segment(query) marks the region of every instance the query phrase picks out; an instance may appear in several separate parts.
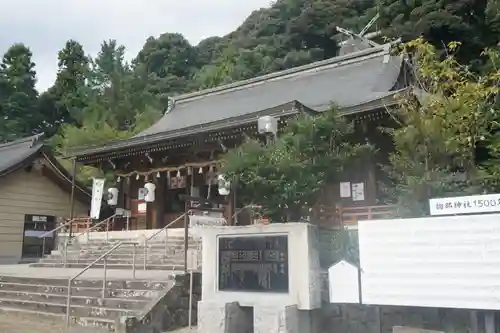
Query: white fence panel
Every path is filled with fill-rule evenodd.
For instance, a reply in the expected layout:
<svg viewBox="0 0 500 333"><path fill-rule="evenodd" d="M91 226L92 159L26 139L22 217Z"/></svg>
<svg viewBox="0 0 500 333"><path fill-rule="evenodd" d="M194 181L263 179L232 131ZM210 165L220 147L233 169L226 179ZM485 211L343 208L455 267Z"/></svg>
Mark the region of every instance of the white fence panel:
<svg viewBox="0 0 500 333"><path fill-rule="evenodd" d="M362 270L362 302L367 304L433 307L445 307L475 309L493 309L500 310L500 214L483 215L366 221L359 222L360 261Z"/></svg>

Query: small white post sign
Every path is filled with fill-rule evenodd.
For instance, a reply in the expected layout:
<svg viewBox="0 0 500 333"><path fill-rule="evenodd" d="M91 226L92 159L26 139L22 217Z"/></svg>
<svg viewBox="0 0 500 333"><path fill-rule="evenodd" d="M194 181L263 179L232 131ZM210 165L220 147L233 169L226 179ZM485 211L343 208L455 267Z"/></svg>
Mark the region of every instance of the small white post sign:
<svg viewBox="0 0 500 333"><path fill-rule="evenodd" d="M430 215L454 215L476 213L483 213L500 212L500 194L488 194L486 195L481 195L467 196L443 198L434 198L429 200L430 211Z"/></svg>

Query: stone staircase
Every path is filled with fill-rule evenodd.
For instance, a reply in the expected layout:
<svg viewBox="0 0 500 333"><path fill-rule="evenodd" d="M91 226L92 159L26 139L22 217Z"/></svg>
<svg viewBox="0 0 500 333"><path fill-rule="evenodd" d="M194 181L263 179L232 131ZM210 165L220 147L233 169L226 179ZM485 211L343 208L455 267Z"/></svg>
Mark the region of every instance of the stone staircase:
<svg viewBox="0 0 500 333"><path fill-rule="evenodd" d="M166 245L164 237L156 237L145 244L144 239L137 238L129 239L120 239L110 240L107 242L101 239L91 240L80 243L74 240L68 245L66 267L64 263L65 252L63 248L52 251L52 253L36 263L31 264L32 267L51 267L84 268L90 264L115 245L118 241L133 242L139 243L135 247L135 263L136 269L177 271L176 270L184 270L184 237L178 236L169 236ZM108 269L131 269L134 259L134 246L131 244L124 244L112 252L107 258L106 264ZM199 243L190 237L188 243L190 249L198 249ZM104 265L103 260L92 267L102 269ZM144 258L146 258L146 265L144 265Z"/></svg>
<svg viewBox="0 0 500 333"><path fill-rule="evenodd" d="M81 241L73 240L66 250L56 249L37 263L15 266L10 271L0 266L0 333L22 333L34 331L41 333L67 332L65 322L68 291L68 279L77 274L120 241L136 243L135 259L136 279L133 278L134 244L124 244L113 251L106 259L107 277L105 290L103 298L103 289L104 261L100 261L72 283L70 313L71 333L94 333L115 332L119 333L158 332L169 331L176 328L187 326L187 320L189 289L189 275L184 275L184 236L169 236L167 244L163 235L150 240L145 244L145 237L131 233L129 237L123 237L106 242L102 236ZM199 250L199 242L189 237L189 248ZM22 273L10 275L19 267ZM196 314L197 293L193 308ZM195 282L195 288L200 285L199 280Z"/></svg>
<svg viewBox="0 0 500 333"><path fill-rule="evenodd" d="M121 318L139 316L149 304L164 295L174 285L174 278L171 274L165 281L156 282L152 281L126 280L107 281L105 295L102 299L102 280L75 280L73 284L70 310L72 331L79 332L86 332L83 328L89 328L88 332L106 332L115 331L120 324ZM68 279L62 279L0 276L0 310L3 315L7 313L28 314L56 318L58 324L55 328L64 328L67 303Z"/></svg>

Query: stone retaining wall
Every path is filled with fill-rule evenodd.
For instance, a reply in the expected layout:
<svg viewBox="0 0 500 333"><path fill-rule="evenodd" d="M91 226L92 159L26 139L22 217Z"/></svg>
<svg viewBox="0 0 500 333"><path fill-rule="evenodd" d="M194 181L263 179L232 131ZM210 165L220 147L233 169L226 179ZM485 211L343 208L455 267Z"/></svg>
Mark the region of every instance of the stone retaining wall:
<svg viewBox="0 0 500 333"><path fill-rule="evenodd" d="M443 331L447 333L468 333L469 325L470 312L465 310L457 309L420 308L410 307L379 307L364 305L346 305L326 304L322 310L321 321L322 333L393 333L393 326L406 326L431 330Z"/></svg>
<svg viewBox="0 0 500 333"><path fill-rule="evenodd" d="M172 331L179 328L188 326L189 320L188 311L189 313L189 298L190 274L182 274L175 277L175 283L172 288L167 291L162 298L154 302L144 313L141 317L135 317L123 318L122 322L118 331L120 333L158 333L168 331ZM193 281L192 324L194 327L197 323L197 304L201 297L201 274L195 273Z"/></svg>

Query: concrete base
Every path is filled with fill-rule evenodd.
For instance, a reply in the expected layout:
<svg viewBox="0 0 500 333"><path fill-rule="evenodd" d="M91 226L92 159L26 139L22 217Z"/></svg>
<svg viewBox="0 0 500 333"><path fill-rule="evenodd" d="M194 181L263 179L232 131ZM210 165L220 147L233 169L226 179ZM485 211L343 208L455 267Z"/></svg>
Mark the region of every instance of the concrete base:
<svg viewBox="0 0 500 333"><path fill-rule="evenodd" d="M249 319L244 313L237 302L229 303L222 303L207 301L200 301L198 304L198 333L244 333L248 332L259 333L317 333L312 324L312 311L298 310L297 306L287 306L280 304L270 304L253 308L253 324L249 323ZM248 329L253 326L253 330Z"/></svg>

